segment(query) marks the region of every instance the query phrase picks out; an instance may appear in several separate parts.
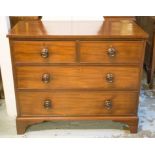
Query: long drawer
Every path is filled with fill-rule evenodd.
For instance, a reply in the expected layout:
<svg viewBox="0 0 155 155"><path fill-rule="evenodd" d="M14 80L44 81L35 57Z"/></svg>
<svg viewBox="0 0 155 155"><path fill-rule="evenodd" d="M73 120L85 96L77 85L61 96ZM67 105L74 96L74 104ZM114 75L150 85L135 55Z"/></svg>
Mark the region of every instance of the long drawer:
<svg viewBox="0 0 155 155"><path fill-rule="evenodd" d="M138 93L132 92L113 92L91 91L59 91L55 91L53 92L18 92L18 99L20 110L21 116L37 115L58 116L73 116L104 115L135 115L137 110L137 103Z"/></svg>
<svg viewBox="0 0 155 155"><path fill-rule="evenodd" d="M20 89L102 89L117 90L115 89L124 90L134 90L139 89L139 67L133 66L100 66L18 66L17 68L16 66L17 82L17 88Z"/></svg>
<svg viewBox="0 0 155 155"><path fill-rule="evenodd" d="M12 48L14 60L17 63L71 63L75 62L76 58L76 49L75 42L73 41L45 41L47 42L39 41L14 41L12 44Z"/></svg>
<svg viewBox="0 0 155 155"><path fill-rule="evenodd" d="M80 61L84 63L126 63L124 64L129 63L129 64L136 63L140 63L143 55L143 51L144 43L141 41L101 41L95 41L97 42L91 41L87 41L83 42L80 42Z"/></svg>

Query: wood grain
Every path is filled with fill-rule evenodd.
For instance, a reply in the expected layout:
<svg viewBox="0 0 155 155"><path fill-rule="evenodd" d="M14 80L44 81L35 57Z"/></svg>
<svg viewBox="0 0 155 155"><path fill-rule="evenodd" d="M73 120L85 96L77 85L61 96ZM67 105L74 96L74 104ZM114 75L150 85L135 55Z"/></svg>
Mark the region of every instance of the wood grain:
<svg viewBox="0 0 155 155"><path fill-rule="evenodd" d="M84 42L80 42L80 61L86 63L118 63L131 64L136 63L140 63L143 55L143 53L142 51L144 42L142 41L108 41L101 41L95 42L91 41L87 42L86 41ZM116 52L115 56L111 57L108 54L108 50L111 46L113 48L117 51Z"/></svg>
<svg viewBox="0 0 155 155"><path fill-rule="evenodd" d="M107 21L55 21L51 22L43 21L31 21L25 22L21 21L9 32L8 37L17 39L18 38L22 39L22 38L26 39L27 38L39 39L40 38L45 39L49 38L50 39L54 38L55 40L59 38L66 38L64 39L71 38L82 38L82 39L86 38L91 39L89 38L100 39L120 39L124 38L129 39L129 38L136 39L144 39L148 37L147 33L146 33L139 27L138 27L136 23L130 20L122 21L121 20L113 21L105 20Z"/></svg>
<svg viewBox="0 0 155 155"><path fill-rule="evenodd" d="M130 20L135 21L135 19L136 21L135 16L103 16L105 20L117 21L120 20Z"/></svg>
<svg viewBox="0 0 155 155"><path fill-rule="evenodd" d="M137 98L138 94L133 92L113 92L91 91L92 92L84 91L76 91L78 92L66 91L68 92L63 91L59 92L60 91L55 91L51 92L32 92L34 93L26 92L19 92L18 95L19 102L21 111L21 115L24 116L32 115L33 116L37 115L56 116L70 116L101 115L135 115L137 110ZM47 98L51 100L52 104L51 108L48 109L44 108L44 102ZM112 104L112 108L111 109L107 109L105 105L104 106L106 100L111 100Z"/></svg>
<svg viewBox="0 0 155 155"><path fill-rule="evenodd" d="M76 61L76 47L75 42L71 41L58 41L60 42L54 41L52 42L48 41L46 42L42 41L15 41L12 43L13 55L16 63L72 63ZM42 50L44 49L47 48L48 50L48 56L47 58L43 58L41 55Z"/></svg>
<svg viewBox="0 0 155 155"><path fill-rule="evenodd" d="M33 66L19 66L21 67L16 67L17 77L17 88L20 89L102 89L107 90L105 89L116 90L136 90L138 87L139 75L139 71L140 73L139 67L135 66L120 66L122 67L118 66L117 67L113 66L108 66L104 67L100 66L50 66L39 66L41 67ZM46 73L50 75L50 79L49 83L46 83L42 82L42 75ZM114 78L113 82L111 83L107 82L106 77L108 73L109 73L113 74Z"/></svg>
<svg viewBox="0 0 155 155"><path fill-rule="evenodd" d="M20 22L10 31L8 35L10 42L11 53L13 68L15 87L18 115L16 125L18 134L23 134L28 126L37 123L45 121L72 120L109 120L122 122L128 124L130 131L133 133L137 132L138 124L138 119L137 112L139 99L140 85L145 46L148 35L132 20L108 20L99 22L91 21L66 21L54 22L30 21ZM49 56L48 58L42 58L40 54L43 48L48 48ZM107 49L111 47L115 49L116 53L114 57L109 57L107 54ZM107 73L109 78L113 76L112 82L108 82L107 77Z"/></svg>

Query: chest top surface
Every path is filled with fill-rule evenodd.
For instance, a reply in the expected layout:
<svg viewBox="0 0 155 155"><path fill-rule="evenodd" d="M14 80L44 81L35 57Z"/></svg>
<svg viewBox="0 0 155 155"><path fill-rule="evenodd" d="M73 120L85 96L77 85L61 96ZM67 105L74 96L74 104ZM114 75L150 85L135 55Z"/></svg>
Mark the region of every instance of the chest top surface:
<svg viewBox="0 0 155 155"><path fill-rule="evenodd" d="M122 20L120 21L51 21L21 21L15 25L16 26L12 29L11 29L8 35L9 38L44 38L42 39L51 38L89 38L114 39L126 38L125 39L131 38L140 39L144 39L148 37L146 33L133 21L126 20Z"/></svg>

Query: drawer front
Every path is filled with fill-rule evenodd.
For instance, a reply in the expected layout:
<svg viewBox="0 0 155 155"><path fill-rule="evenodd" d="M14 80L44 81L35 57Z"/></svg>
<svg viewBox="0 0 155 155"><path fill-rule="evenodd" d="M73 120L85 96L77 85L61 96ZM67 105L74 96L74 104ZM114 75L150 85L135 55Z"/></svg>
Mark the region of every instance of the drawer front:
<svg viewBox="0 0 155 155"><path fill-rule="evenodd" d="M141 59L142 61L143 52L143 48L144 46L142 41L138 41L132 42L134 41L129 42L121 41L114 41L116 42L111 41L107 42L108 41L93 42L89 41L91 42L81 42L80 45L80 58L81 62L86 63L132 63L140 63Z"/></svg>
<svg viewBox="0 0 155 155"><path fill-rule="evenodd" d="M33 66L18 66L20 67L16 67L17 79L17 88L22 89L103 89L108 90L106 89L112 90L119 89L123 90L130 89L139 89L139 67L134 66L132 67L127 66L123 67L118 66L114 67L110 66L60 66L39 66L41 67Z"/></svg>
<svg viewBox="0 0 155 155"><path fill-rule="evenodd" d="M75 42L67 41L53 41L47 42L49 41L44 42L40 41L15 41L12 43L13 55L15 62L20 63L71 63L75 62L76 58L76 53Z"/></svg>
<svg viewBox="0 0 155 155"><path fill-rule="evenodd" d="M48 115L59 116L74 116L95 115L136 115L138 93L126 92L107 92L95 91L91 92L83 91L85 92L75 91L77 92L71 91L65 91L67 92L59 91L55 91L53 92L18 92L18 98L20 109L21 115L23 116L34 115L45 115L50 116Z"/></svg>

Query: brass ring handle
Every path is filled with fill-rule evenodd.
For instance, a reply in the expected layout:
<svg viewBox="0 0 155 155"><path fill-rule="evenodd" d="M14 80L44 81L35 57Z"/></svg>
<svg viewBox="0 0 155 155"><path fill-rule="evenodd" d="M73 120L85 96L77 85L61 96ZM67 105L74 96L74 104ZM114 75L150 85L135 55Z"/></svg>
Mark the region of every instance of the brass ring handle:
<svg viewBox="0 0 155 155"><path fill-rule="evenodd" d="M48 48L43 48L41 52L41 56L44 58L48 58L49 54Z"/></svg>
<svg viewBox="0 0 155 155"><path fill-rule="evenodd" d="M42 82L45 83L49 83L50 81L50 74L46 73L45 72L42 76Z"/></svg>
<svg viewBox="0 0 155 155"><path fill-rule="evenodd" d="M45 99L43 105L45 109L50 109L52 106L52 101L50 99L46 99L46 101Z"/></svg>
<svg viewBox="0 0 155 155"><path fill-rule="evenodd" d="M106 100L104 103L105 108L109 110L112 109L112 101L110 100Z"/></svg>
<svg viewBox="0 0 155 155"><path fill-rule="evenodd" d="M112 83L114 80L114 75L112 73L108 73L106 76L106 78L107 82Z"/></svg>
<svg viewBox="0 0 155 155"><path fill-rule="evenodd" d="M110 47L107 52L108 56L113 57L116 55L116 49L112 47Z"/></svg>

